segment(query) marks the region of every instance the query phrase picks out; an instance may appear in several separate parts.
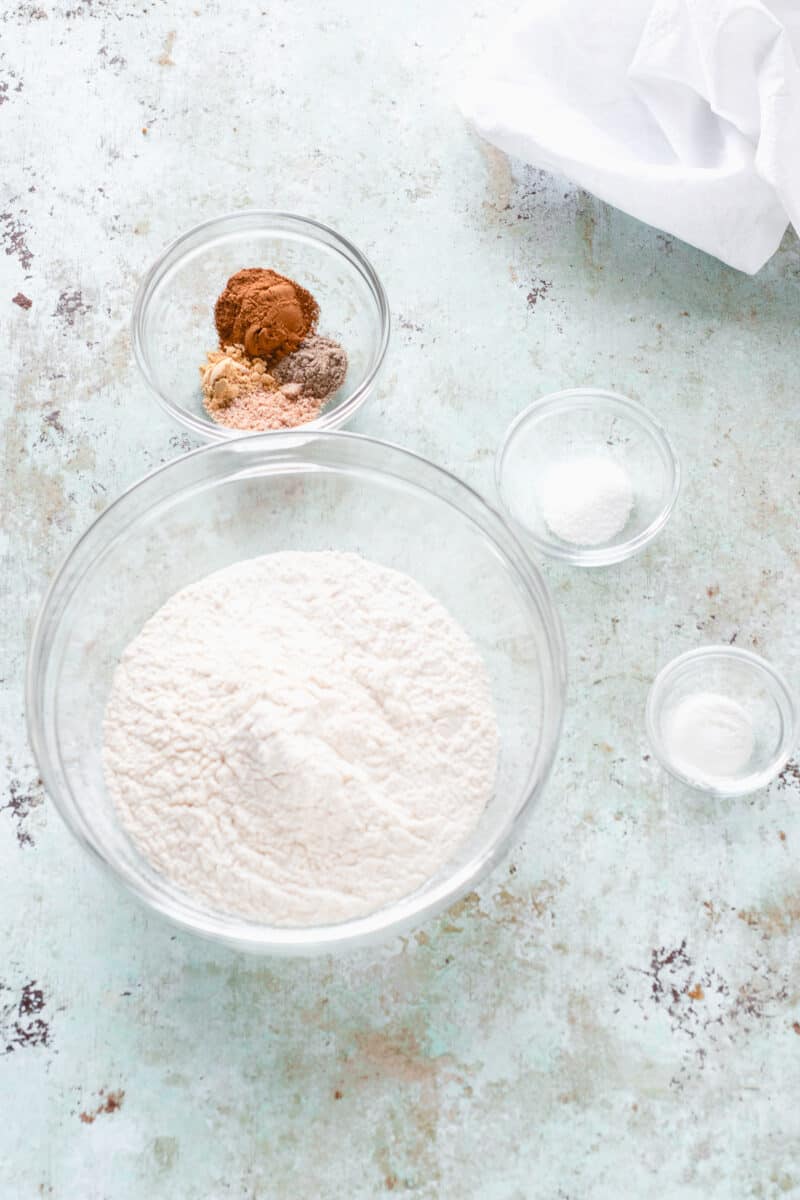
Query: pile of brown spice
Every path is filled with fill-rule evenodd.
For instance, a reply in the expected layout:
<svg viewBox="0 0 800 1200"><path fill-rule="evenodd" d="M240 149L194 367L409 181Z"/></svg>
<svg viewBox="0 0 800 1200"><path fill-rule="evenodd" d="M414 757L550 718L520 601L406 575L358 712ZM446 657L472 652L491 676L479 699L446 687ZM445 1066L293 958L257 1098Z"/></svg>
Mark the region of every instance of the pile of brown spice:
<svg viewBox="0 0 800 1200"><path fill-rule="evenodd" d="M326 402L344 383L348 362L346 352L338 342L315 333L320 309L312 294L292 280L269 269L247 268L232 275L216 303L214 313L220 348L208 352L206 362L200 368L204 407L214 421L231 428L256 431L295 427L316 419Z"/></svg>

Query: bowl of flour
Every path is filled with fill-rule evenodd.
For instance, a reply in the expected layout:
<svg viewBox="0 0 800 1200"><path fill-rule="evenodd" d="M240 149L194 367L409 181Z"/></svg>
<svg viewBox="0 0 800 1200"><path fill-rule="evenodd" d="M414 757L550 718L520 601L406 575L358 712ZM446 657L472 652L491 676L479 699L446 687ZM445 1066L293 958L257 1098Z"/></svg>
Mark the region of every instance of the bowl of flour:
<svg viewBox="0 0 800 1200"><path fill-rule="evenodd" d="M384 938L442 909L475 884L507 850L544 786L557 746L564 698L564 652L560 626L545 585L502 518L457 479L407 451L354 435L288 433L244 438L192 452L143 480L112 505L84 535L53 582L36 627L30 656L28 710L31 738L48 793L79 840L140 900L181 926L247 950L313 954Z"/></svg>

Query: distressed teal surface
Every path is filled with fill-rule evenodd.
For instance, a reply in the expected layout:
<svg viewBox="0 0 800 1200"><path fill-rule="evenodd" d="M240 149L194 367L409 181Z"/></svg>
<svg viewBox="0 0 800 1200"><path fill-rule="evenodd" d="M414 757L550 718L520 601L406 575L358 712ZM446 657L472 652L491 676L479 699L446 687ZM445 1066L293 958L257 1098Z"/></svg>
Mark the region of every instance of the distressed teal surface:
<svg viewBox="0 0 800 1200"><path fill-rule="evenodd" d="M479 52L504 4L276 2L153 0L11 0L2 15L0 51L2 376L2 792L0 796L0 1195L5 1200L96 1200L403 1196L533 1200L666 1196L673 1200L800 1196L800 877L800 766L792 764L767 792L723 805L699 798L664 777L649 755L642 707L655 670L677 652L717 640L761 651L798 683L798 329L800 254L794 235L752 280L480 144L450 102L453 80ZM511 417L541 392L591 382L643 400L668 426L684 465L685 485L672 523L643 556L597 574L544 564L566 626L572 687L559 766L524 840L480 890L413 936L344 960L276 962L247 959L192 939L151 918L90 865L43 796L24 734L22 687L25 647L39 599L60 557L111 497L143 474L191 445L157 411L133 368L127 327L135 285L161 246L192 222L250 204L300 211L332 223L366 249L386 284L396 322L383 385L353 428L412 446L491 495L493 453Z"/></svg>

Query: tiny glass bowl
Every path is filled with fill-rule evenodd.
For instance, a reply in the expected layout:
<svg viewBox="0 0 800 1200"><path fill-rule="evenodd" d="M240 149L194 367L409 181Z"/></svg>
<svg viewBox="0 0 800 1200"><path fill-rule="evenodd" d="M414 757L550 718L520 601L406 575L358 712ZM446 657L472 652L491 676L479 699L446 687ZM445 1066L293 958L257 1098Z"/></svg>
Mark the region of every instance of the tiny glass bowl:
<svg viewBox="0 0 800 1200"><path fill-rule="evenodd" d="M770 663L754 653L731 646L708 646L689 651L672 660L657 675L650 689L645 714L647 734L657 759L668 772L688 786L720 798L749 794L767 785L785 766L797 743L799 729L797 701L786 680ZM688 697L701 692L717 694L733 701L745 711L752 725L753 747L750 757L735 774L723 775L702 772L678 761L669 746L668 725L678 705Z"/></svg>
<svg viewBox="0 0 800 1200"><path fill-rule="evenodd" d="M526 408L510 426L495 458L496 485L501 504L521 534L543 554L581 567L599 567L621 562L639 551L663 529L673 510L680 484L680 467L665 431L644 406L622 395L596 388L575 388L547 395ZM622 466L630 476L634 503L626 523L615 537L598 545L579 545L562 539L549 528L543 515L538 487L546 471L577 458L599 455Z"/></svg>
<svg viewBox="0 0 800 1200"><path fill-rule="evenodd" d="M214 321L214 306L230 275L247 267L270 268L298 282L315 296L320 309L317 333L340 341L348 356L347 375L341 387L327 400L318 418L304 425L303 429L334 429L343 426L365 402L374 389L390 338L390 315L385 291L374 269L363 253L333 229L311 219L284 213L248 210L212 219L184 233L164 251L149 270L138 291L132 316L132 338L135 357L147 385L166 412L183 427L205 441L224 441L247 434L248 430L229 428L212 420L203 406L199 369L209 351L220 348Z"/></svg>

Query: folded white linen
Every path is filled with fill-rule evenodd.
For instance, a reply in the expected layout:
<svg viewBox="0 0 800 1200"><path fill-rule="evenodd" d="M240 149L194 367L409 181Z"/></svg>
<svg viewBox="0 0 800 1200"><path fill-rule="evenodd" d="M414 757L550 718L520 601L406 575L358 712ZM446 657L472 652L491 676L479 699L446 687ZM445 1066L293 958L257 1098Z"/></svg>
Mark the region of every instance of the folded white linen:
<svg viewBox="0 0 800 1200"><path fill-rule="evenodd" d="M484 137L508 153L569 178L607 202L750 273L757 271L776 249L789 222L800 229L800 3L796 0L617 0L611 5L592 0L529 0L483 58L458 95L463 110Z"/></svg>

